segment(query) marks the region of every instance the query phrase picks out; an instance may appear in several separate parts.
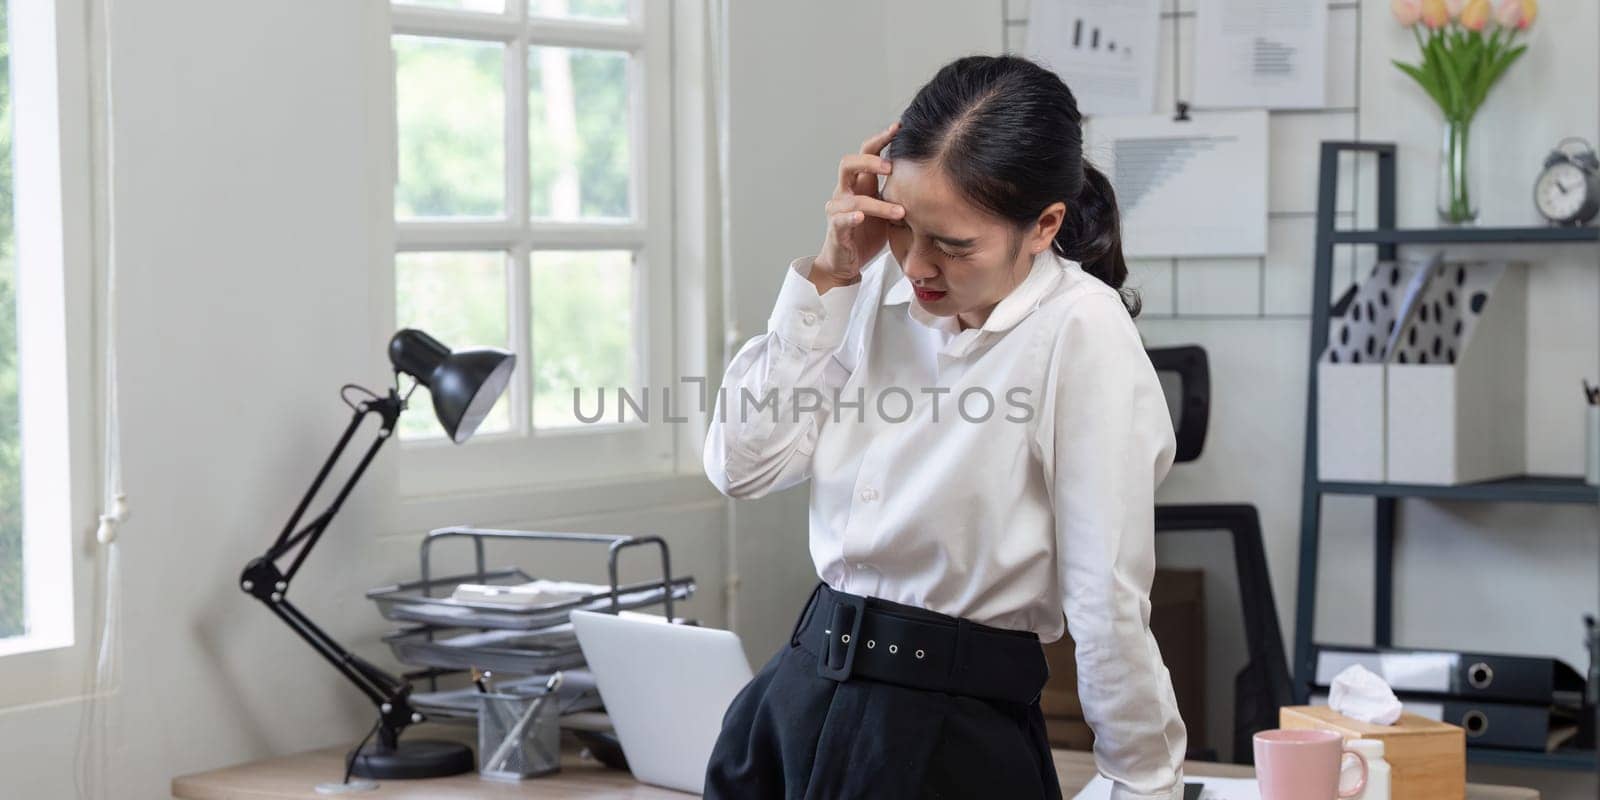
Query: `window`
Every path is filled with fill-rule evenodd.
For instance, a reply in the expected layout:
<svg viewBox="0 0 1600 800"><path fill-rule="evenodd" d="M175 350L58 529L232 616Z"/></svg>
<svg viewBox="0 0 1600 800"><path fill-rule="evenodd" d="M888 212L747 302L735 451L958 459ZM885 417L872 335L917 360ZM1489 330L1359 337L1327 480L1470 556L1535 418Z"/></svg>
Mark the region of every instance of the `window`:
<svg viewBox="0 0 1600 800"><path fill-rule="evenodd" d="M66 3L1 3L0 98L0 657L0 708L81 688L82 647L75 647L75 586L81 586L86 560L73 557L74 534L85 521L87 425L95 404L90 391L69 392L69 384L88 387L90 319L93 291L90 273L88 105L85 100L88 86L59 64L87 64L78 39L57 31L82 31L81 5Z"/></svg>
<svg viewBox="0 0 1600 800"><path fill-rule="evenodd" d="M669 405L663 387L671 386L674 328L670 172L672 152L669 4L628 0L398 0L391 6L395 136L393 202L395 327L420 327L451 346L501 346L518 354L518 371L510 389L466 448L450 445L429 413L424 390L402 420L402 490L409 495L671 470L675 440L664 418L683 403L682 391ZM641 401L646 414L619 413L618 389Z"/></svg>
<svg viewBox="0 0 1600 800"><path fill-rule="evenodd" d="M12 101L8 14L7 6L0 3L0 40L7 42L5 51L0 53L0 639L15 638L25 633L24 576L21 504L20 429L16 324L16 266L15 251Z"/></svg>

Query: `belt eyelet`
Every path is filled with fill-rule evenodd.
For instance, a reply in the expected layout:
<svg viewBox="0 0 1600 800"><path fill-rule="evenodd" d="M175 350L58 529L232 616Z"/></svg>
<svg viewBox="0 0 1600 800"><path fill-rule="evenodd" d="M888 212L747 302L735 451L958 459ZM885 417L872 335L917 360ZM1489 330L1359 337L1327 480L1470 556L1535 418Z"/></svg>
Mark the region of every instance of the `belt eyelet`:
<svg viewBox="0 0 1600 800"><path fill-rule="evenodd" d="M849 643L851 638L849 634L841 634L841 642L845 644Z"/></svg>
<svg viewBox="0 0 1600 800"><path fill-rule="evenodd" d="M888 648L890 653L893 654L897 653L898 647L894 644L890 644Z"/></svg>
<svg viewBox="0 0 1600 800"><path fill-rule="evenodd" d="M918 648L915 652L915 656L918 660L922 660L924 658L925 654L924 650Z"/></svg>
<svg viewBox="0 0 1600 800"><path fill-rule="evenodd" d="M867 649L873 649L875 646L875 640L868 639L866 643Z"/></svg>

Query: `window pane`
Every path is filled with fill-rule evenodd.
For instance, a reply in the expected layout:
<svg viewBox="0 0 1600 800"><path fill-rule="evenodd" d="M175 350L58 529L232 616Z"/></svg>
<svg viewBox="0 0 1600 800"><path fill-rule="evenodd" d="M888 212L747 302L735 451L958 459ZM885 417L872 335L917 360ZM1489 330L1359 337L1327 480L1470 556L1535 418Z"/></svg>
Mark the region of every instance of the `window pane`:
<svg viewBox="0 0 1600 800"><path fill-rule="evenodd" d="M531 15L547 17L596 19L610 21L627 21L627 0L529 0L528 8Z"/></svg>
<svg viewBox="0 0 1600 800"><path fill-rule="evenodd" d="M504 0L395 0L395 5L410 5L498 13L502 13L504 9Z"/></svg>
<svg viewBox="0 0 1600 800"><path fill-rule="evenodd" d="M628 55L622 52L552 47L531 47L529 53L530 212L533 217L549 219L622 218L631 217Z"/></svg>
<svg viewBox="0 0 1600 800"><path fill-rule="evenodd" d="M393 37L395 59L399 166L394 208L398 218L437 217L504 217L505 155L503 77L504 47L500 44L400 35Z"/></svg>
<svg viewBox="0 0 1600 800"><path fill-rule="evenodd" d="M538 251L531 254L532 340L534 390L533 419L535 427L557 427L584 424L574 411L573 389L581 391L583 413L594 416L599 389L605 389L605 420L616 421L616 390L622 386L643 406L642 387L637 380L634 307L635 287L634 253L627 251Z"/></svg>
<svg viewBox="0 0 1600 800"><path fill-rule="evenodd" d="M15 257L12 142L13 136L9 47L0 52L0 639L25 633L23 581L19 390L15 290L16 263ZM5 11L0 7L0 44L9 41Z"/></svg>
<svg viewBox="0 0 1600 800"><path fill-rule="evenodd" d="M448 253L402 253L396 256L396 321L399 328L419 328L453 349L480 346L508 348L509 337L506 268L508 260L503 252L452 252ZM432 398L419 387L399 425L403 439L444 438L444 432L433 413ZM509 392L502 396L478 430L478 434L508 431L511 425Z"/></svg>

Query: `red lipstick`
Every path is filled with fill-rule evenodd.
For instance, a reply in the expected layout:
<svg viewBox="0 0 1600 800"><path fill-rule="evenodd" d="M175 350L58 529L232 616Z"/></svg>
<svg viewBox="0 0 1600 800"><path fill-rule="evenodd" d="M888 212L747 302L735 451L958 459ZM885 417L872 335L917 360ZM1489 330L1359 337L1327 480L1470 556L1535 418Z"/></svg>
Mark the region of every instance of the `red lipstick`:
<svg viewBox="0 0 1600 800"><path fill-rule="evenodd" d="M944 291L927 290L913 286L913 289L918 300L924 303L930 303L941 299L948 293Z"/></svg>

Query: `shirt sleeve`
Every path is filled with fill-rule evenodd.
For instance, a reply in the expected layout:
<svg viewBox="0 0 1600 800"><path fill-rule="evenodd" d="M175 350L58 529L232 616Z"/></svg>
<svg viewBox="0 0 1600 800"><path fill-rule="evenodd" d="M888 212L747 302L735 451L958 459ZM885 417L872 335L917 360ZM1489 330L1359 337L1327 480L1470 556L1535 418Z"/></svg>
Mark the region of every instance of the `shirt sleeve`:
<svg viewBox="0 0 1600 800"><path fill-rule="evenodd" d="M1186 729L1178 711L1170 677L1149 626L1149 593L1154 575L1154 492L1172 466L1177 445L1163 391L1137 330L1118 297L1096 292L1074 302L1066 315L1047 374L1045 397L1036 434L1054 510L1058 577L1068 629L1075 642L1079 693L1085 717L1095 734L1094 752L1099 772L1114 782L1113 800L1182 800Z"/></svg>
<svg viewBox="0 0 1600 800"><path fill-rule="evenodd" d="M820 295L808 278L813 256L791 261L768 321L768 331L747 341L728 364L711 418L703 455L705 473L725 496L758 497L793 486L810 477L811 457L821 427L834 405L835 395L850 373L833 355L845 339L851 320L851 312L862 283L835 287Z"/></svg>

